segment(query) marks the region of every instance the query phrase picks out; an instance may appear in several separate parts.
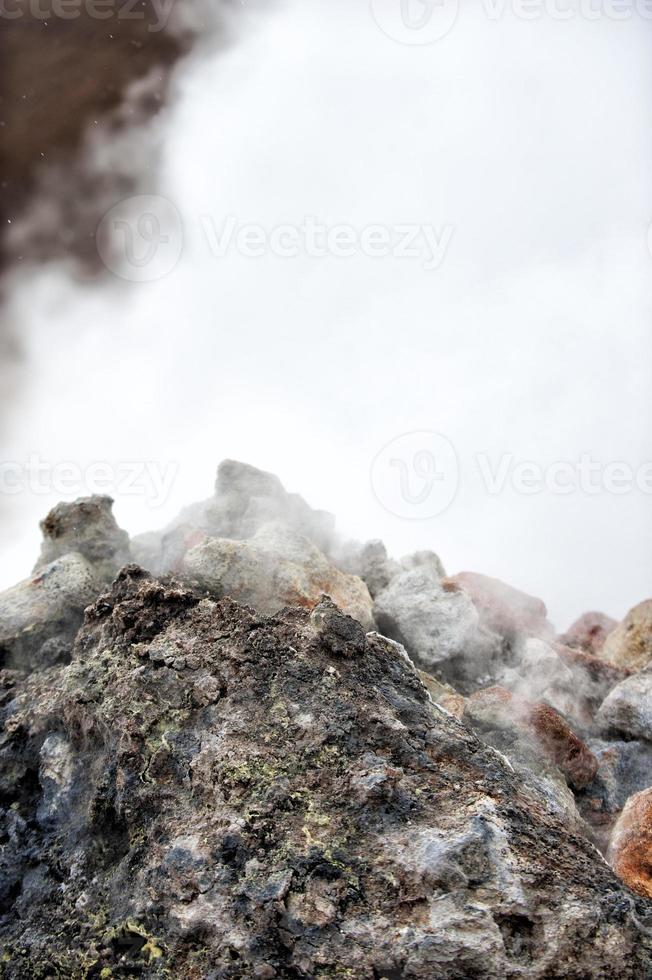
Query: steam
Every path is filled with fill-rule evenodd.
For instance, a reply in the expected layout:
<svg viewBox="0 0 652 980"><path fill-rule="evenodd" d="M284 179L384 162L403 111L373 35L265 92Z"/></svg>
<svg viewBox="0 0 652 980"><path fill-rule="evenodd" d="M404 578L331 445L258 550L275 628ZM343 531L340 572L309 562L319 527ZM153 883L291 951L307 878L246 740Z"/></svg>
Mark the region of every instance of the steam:
<svg viewBox="0 0 652 980"><path fill-rule="evenodd" d="M22 461L30 454L87 468L95 462L153 461L178 473L164 504L152 509L145 494L116 494L118 522L133 533L161 526L212 482L215 459L229 456L250 460L302 492L315 506L341 514L343 533L360 539L382 537L393 555L432 547L450 568L479 569L548 599L552 619L563 625L593 606L619 617L648 590L652 563L647 542L650 503L646 494L523 494L508 483L500 493L488 494L475 461L483 453L494 467L504 454L548 464L590 453L597 460L643 462L649 453L650 263L645 232L652 213L649 140L649 23L488 20L481 10L464 12L447 38L422 48L394 43L378 29L365 4L288 1L269 13L251 11L228 46L190 60L175 78L170 105L153 138L161 152L159 173L143 190L172 200L184 221L185 245L180 262L167 277L143 285L108 280L101 286L75 284L65 265L31 269L15 278L6 314L23 336L30 375L2 444L3 460ZM436 271L401 257L250 258L235 251L217 260L206 243L202 214L221 226L230 214L243 224L299 226L310 214L328 225L455 227L442 264ZM370 463L387 442L418 429L444 433L460 459L460 490L447 511L429 520L408 521L389 513L369 489ZM5 495L1 583L6 586L29 569L37 548L36 522L65 493ZM122 147L119 154L140 169L139 156Z"/></svg>

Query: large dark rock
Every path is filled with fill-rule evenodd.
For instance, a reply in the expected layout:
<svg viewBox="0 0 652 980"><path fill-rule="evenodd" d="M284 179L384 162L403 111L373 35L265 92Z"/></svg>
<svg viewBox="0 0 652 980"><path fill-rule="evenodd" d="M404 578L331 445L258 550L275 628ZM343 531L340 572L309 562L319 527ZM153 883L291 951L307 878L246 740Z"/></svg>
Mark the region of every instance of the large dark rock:
<svg viewBox="0 0 652 980"><path fill-rule="evenodd" d="M131 565L86 614L71 665L44 670L23 680L5 671L0 763L2 825L0 868L2 975L9 980L52 977L293 978L308 977L395 978L642 978L652 972L652 939L643 924L651 903L630 895L589 842L550 812L544 797L523 783L503 757L433 703L398 644L362 632L325 599L314 614L295 609L267 619L227 599L216 602L171 583L158 582Z"/></svg>

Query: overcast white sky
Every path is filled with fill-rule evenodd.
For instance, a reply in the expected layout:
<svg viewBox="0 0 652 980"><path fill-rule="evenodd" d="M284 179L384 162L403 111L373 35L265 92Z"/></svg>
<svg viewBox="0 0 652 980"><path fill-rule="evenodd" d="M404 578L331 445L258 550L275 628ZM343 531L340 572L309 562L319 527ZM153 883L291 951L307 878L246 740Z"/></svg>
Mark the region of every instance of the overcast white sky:
<svg viewBox="0 0 652 980"><path fill-rule="evenodd" d="M153 460L178 474L163 506L154 508L143 495L121 494L114 510L130 533L162 525L189 501L209 494L218 460L232 455L278 473L288 488L337 514L341 530L360 538L382 536L393 553L433 547L451 572L474 568L544 597L559 628L590 607L618 616L652 592L652 493L583 490L522 492L537 477L510 467L528 461L540 468L593 459L591 487L616 477L605 465L624 461L635 473L650 459L652 258L646 238L652 214L652 23L635 14L620 23L606 16L557 20L548 12L530 23L508 11L496 21L481 6L462 11L447 35L429 44L400 43L379 29L414 41L416 28L401 27L395 0L364 1L288 0L266 14L242 12L238 44L197 57L178 73L164 139L162 178L149 189L175 206L185 233L180 259L170 273L152 282L126 283L110 275L101 289L76 287L59 268L41 270L13 291L11 313L29 348L29 381L5 437L2 459L22 463L32 454L53 462ZM308 255L299 230L299 255L251 257L232 247L221 257L210 250L230 214L237 225L301 226L308 215L327 226L346 225L355 239L352 257ZM37 522L62 493L5 495L0 586L27 573L37 552ZM370 225L432 228L445 253L438 268L425 268L423 248L417 257L363 255L359 235ZM161 212L169 237L150 268L162 272L180 240ZM503 459L504 487L489 493L484 475ZM570 469L553 472L567 490ZM440 480L427 483L432 457ZM438 432L443 440L405 433ZM450 16L450 0L434 16Z"/></svg>

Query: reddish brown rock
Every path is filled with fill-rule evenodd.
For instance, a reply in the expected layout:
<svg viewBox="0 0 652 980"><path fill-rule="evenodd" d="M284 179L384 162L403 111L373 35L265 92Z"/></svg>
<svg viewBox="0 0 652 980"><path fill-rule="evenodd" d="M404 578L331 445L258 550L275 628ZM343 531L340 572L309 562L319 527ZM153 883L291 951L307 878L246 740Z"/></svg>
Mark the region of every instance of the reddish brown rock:
<svg viewBox="0 0 652 980"><path fill-rule="evenodd" d="M627 802L613 830L608 853L609 862L618 876L635 892L648 898L652 898L652 787L631 797Z"/></svg>
<svg viewBox="0 0 652 980"><path fill-rule="evenodd" d="M605 614L593 611L585 613L576 620L565 634L560 637L560 642L566 646L582 650L589 654L596 655L601 651L607 637L618 625L617 621Z"/></svg>
<svg viewBox="0 0 652 980"><path fill-rule="evenodd" d="M555 709L544 703L534 703L514 695L504 688L496 686L476 692L468 701L465 712L471 720L479 719L485 722L493 717L535 736L543 752L559 769L573 788L581 789L588 785L595 776L599 765L596 758L583 741L575 734L562 716Z"/></svg>
<svg viewBox="0 0 652 980"><path fill-rule="evenodd" d="M495 632L507 637L522 635L537 636L550 634L550 627L547 620L547 610L543 601L519 590L497 579L474 572L463 572L444 580L444 587L449 589L460 586L467 592L479 612L482 625Z"/></svg>

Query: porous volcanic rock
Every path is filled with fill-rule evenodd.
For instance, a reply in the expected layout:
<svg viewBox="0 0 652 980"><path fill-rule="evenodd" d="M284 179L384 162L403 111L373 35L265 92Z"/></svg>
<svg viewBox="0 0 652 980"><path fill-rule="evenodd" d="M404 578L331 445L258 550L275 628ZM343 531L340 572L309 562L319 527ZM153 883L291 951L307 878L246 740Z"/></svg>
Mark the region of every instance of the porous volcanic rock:
<svg viewBox="0 0 652 980"><path fill-rule="evenodd" d="M628 800L614 829L609 848L609 860L619 876L633 891L652 899L652 787L633 796Z"/></svg>
<svg viewBox="0 0 652 980"><path fill-rule="evenodd" d="M62 556L74 552L81 554L93 567L97 576L109 584L119 569L131 560L128 533L118 527L112 512L113 499L99 494L85 498L80 498L72 502L61 502L54 507L40 524L43 535L43 540L39 557L34 568L35 572Z"/></svg>
<svg viewBox="0 0 652 980"><path fill-rule="evenodd" d="M84 608L93 602L104 588L93 565L79 553L69 553L42 567L36 574L0 594L0 666L27 671L69 660L73 641L82 621Z"/></svg>
<svg viewBox="0 0 652 980"><path fill-rule="evenodd" d="M634 607L607 638L602 649L601 654L604 658L615 665L638 670L652 664L652 599L648 599Z"/></svg>
<svg viewBox="0 0 652 980"><path fill-rule="evenodd" d="M71 665L36 672L23 680L4 672L0 753L2 856L0 865L2 974L8 980L51 977L236 978L356 977L415 980L608 977L636 980L652 972L652 938L638 927L651 905L630 895L589 842L551 815L544 801L468 729L432 704L414 669L393 643L340 628L331 637L328 616L312 623L308 611L296 609L267 619L227 599L216 602L170 582L156 581L134 566L122 571L112 590L87 611Z"/></svg>
<svg viewBox="0 0 652 980"><path fill-rule="evenodd" d="M209 537L187 552L180 571L181 578L191 578L218 597L227 596L251 605L261 613L272 614L287 605L297 605L312 609L324 594L328 594L340 608L358 620L369 630L374 626L371 597L363 580L338 570L309 539L283 525L269 524L259 529L252 539L234 540Z"/></svg>

